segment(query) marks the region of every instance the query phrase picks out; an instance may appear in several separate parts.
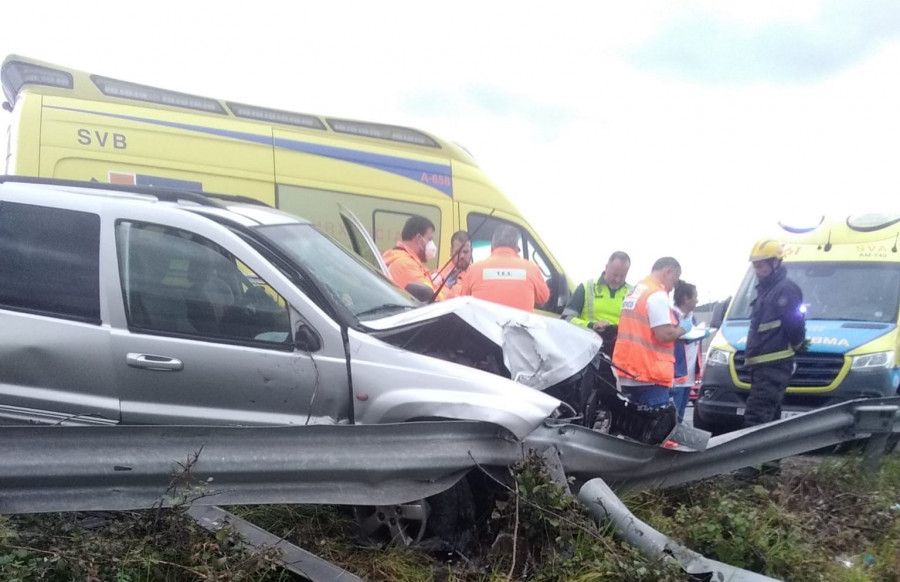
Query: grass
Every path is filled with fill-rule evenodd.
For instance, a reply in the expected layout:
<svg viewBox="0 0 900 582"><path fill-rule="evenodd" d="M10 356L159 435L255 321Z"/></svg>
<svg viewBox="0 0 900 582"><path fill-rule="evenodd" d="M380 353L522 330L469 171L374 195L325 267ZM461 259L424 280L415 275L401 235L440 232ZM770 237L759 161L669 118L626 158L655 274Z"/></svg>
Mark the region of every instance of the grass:
<svg viewBox="0 0 900 582"><path fill-rule="evenodd" d="M764 477L749 486L724 475L663 492L647 492L627 498L626 503L642 520L704 556L791 582L894 582L900 579L900 454L887 456L880 474L869 476L861 472L859 456L825 457L797 457L786 461L781 477ZM675 565L647 557L619 541L607 525L596 526L584 508L552 482L537 459L530 459L517 469L509 491L479 523L477 541L461 553L433 552L373 544L358 540L350 512L338 507L285 505L229 508L246 519L370 581L415 582L594 581L665 582L691 579ZM85 515L69 514L0 517L0 581L173 582L202 580L228 582L284 582L300 579L276 566L276 552L247 550L233 531L206 532L176 508L152 511Z"/></svg>
<svg viewBox="0 0 900 582"><path fill-rule="evenodd" d="M832 458L799 457L788 461L781 477L764 477L752 484L743 484L725 476L662 492L643 493L626 501L639 517L707 557L792 582L832 581L837 582L896 582L900 576L900 457L895 454L885 458L883 469L875 476L861 472L859 456Z"/></svg>
<svg viewBox="0 0 900 582"><path fill-rule="evenodd" d="M232 531L224 530L211 535L179 510L163 509L154 511L118 513L104 515L62 514L28 515L0 518L0 580L7 582L29 582L33 581L66 582L77 580L88 582L175 582L200 580L222 582L281 582L293 579L277 566L278 554L272 550L254 551L246 549Z"/></svg>

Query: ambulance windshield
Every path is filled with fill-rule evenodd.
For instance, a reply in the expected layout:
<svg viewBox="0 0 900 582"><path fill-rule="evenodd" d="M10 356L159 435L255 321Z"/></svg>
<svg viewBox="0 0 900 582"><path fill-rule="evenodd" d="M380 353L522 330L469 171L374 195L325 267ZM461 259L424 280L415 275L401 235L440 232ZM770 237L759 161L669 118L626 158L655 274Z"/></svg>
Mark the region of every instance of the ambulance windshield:
<svg viewBox="0 0 900 582"><path fill-rule="evenodd" d="M858 262L793 262L785 264L789 276L802 290L807 319L830 320L839 320L896 323L900 301L900 263ZM751 301L755 298L757 281L751 268L748 272L737 294L729 319L748 319L751 312Z"/></svg>

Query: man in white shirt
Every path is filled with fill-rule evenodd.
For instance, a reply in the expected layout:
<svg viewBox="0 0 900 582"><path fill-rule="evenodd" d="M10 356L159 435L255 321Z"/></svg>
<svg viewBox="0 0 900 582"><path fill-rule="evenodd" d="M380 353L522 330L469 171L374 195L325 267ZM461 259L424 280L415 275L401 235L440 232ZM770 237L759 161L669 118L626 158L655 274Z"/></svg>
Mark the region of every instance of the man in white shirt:
<svg viewBox="0 0 900 582"><path fill-rule="evenodd" d="M680 264L673 257L662 257L655 262L650 275L641 281L624 300L619 326L619 335L613 355L613 362L619 375L621 390L630 400L651 408L661 408L668 406L674 381L674 342L691 329L691 321L678 322L670 308L668 293L676 286L681 274Z"/></svg>

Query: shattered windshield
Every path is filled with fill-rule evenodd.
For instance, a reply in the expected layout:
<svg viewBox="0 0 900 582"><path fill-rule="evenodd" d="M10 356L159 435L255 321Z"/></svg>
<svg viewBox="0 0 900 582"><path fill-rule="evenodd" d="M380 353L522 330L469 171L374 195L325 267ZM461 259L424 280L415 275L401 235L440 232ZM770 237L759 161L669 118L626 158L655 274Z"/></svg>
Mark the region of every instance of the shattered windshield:
<svg viewBox="0 0 900 582"><path fill-rule="evenodd" d="M789 276L802 290L807 319L847 320L877 322L896 322L900 300L900 264L892 263L810 262L785 263ZM751 301L755 298L757 281L751 266L735 298L734 307L729 315L729 319L746 319L750 317Z"/></svg>
<svg viewBox="0 0 900 582"><path fill-rule="evenodd" d="M260 232L286 254L312 278L334 303L349 311L358 320L375 319L419 306L413 298L398 288L354 254L309 224L285 224L281 225L258 227Z"/></svg>

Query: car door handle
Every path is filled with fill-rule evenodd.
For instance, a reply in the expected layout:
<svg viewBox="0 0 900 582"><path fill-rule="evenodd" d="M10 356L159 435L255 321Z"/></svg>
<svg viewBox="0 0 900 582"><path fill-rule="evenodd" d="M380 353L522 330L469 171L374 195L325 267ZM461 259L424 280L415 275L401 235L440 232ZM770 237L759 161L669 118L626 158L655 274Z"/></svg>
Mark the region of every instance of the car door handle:
<svg viewBox="0 0 900 582"><path fill-rule="evenodd" d="M183 369L184 365L182 361L178 359L169 357L146 354L132 353L126 354L126 362L128 366L138 368L161 371L179 371Z"/></svg>

